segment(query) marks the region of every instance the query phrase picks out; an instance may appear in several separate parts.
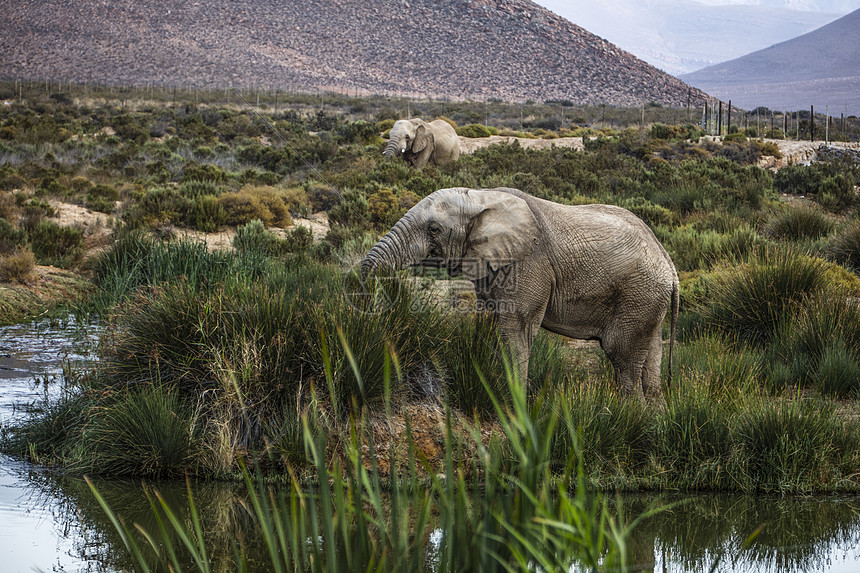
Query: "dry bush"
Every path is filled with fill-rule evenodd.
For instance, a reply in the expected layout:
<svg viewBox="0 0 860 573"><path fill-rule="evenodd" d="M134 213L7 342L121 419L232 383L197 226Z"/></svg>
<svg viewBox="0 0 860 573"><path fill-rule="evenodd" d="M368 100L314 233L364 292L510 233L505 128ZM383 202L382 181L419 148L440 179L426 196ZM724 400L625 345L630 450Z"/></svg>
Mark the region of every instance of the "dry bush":
<svg viewBox="0 0 860 573"><path fill-rule="evenodd" d="M12 192L4 191L0 193L0 218L1 218L13 223L17 220L19 213L19 209L17 204L15 194Z"/></svg>
<svg viewBox="0 0 860 573"><path fill-rule="evenodd" d="M292 225L292 219L283 192L274 187L264 186L247 186L237 192L231 192L225 193L218 197L218 202L224 209L226 216L226 225L240 225L245 224L255 219L259 219L267 226L286 227Z"/></svg>
<svg viewBox="0 0 860 573"><path fill-rule="evenodd" d="M290 213L301 214L307 214L310 210L310 202L306 190L301 187L292 187L283 191L283 198Z"/></svg>
<svg viewBox="0 0 860 573"><path fill-rule="evenodd" d="M0 256L0 282L15 282L25 284L31 280L35 266L35 258L32 252L29 248L20 248L8 255Z"/></svg>

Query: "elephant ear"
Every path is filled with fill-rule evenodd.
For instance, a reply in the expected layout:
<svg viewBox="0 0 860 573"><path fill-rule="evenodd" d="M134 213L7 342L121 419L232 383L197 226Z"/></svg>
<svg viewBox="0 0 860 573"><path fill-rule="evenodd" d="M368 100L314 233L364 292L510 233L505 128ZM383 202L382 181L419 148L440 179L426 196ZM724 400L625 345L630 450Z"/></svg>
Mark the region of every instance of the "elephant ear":
<svg viewBox="0 0 860 573"><path fill-rule="evenodd" d="M530 208L524 199L502 191L490 190L471 191L468 193L475 198L479 206L478 213L472 220L462 267L463 276L470 280L479 280L488 274L487 265L494 271L505 265L521 260L533 252L538 243L538 224Z"/></svg>
<svg viewBox="0 0 860 573"><path fill-rule="evenodd" d="M413 153L420 153L428 144L433 142L432 130L422 123L416 130L416 136L411 148Z"/></svg>

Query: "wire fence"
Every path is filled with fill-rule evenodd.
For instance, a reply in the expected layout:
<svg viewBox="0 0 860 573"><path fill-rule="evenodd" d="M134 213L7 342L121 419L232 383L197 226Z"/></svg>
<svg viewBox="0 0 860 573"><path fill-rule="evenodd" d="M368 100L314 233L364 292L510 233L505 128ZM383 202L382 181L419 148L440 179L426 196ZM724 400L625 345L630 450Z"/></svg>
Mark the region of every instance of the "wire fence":
<svg viewBox="0 0 860 573"><path fill-rule="evenodd" d="M724 136L741 130L748 136L769 138L820 141L860 141L860 118L843 113L831 114L829 108L821 109L774 110L762 107L751 110L738 109L729 102L712 101L702 106L665 106L651 101L639 107L624 107L607 104L577 104L567 100L505 102L491 97L481 101L427 98L419 94L386 93L372 94L355 89L342 92L286 90L243 85L217 88L188 85L105 85L45 79L41 81L12 80L0 82L0 100L7 104L47 97L59 103L103 102L130 108L151 104L223 106L245 108L250 105L262 112L277 114L290 111L304 113L345 113L353 118L374 121L415 117L447 116L461 123L478 123L499 128L556 131L562 128L588 127L597 130L645 129L655 124L696 126L707 135Z"/></svg>

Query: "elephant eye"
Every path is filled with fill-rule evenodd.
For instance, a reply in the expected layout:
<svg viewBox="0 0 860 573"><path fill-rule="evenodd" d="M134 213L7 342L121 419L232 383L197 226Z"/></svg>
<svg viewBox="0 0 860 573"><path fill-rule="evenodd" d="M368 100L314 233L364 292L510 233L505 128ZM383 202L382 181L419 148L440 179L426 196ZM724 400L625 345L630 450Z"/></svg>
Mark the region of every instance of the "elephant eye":
<svg viewBox="0 0 860 573"><path fill-rule="evenodd" d="M438 224L434 222L435 223L430 223L428 226L428 231L432 234L436 234L440 233L442 229L441 228Z"/></svg>

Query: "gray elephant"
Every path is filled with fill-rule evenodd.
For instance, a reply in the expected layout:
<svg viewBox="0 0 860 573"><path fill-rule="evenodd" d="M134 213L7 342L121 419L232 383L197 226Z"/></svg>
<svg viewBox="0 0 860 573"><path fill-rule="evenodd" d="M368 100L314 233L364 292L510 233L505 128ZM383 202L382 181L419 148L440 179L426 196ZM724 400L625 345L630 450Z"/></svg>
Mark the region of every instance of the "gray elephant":
<svg viewBox="0 0 860 573"><path fill-rule="evenodd" d="M428 123L419 118L414 119L397 121L390 131L388 143L383 153L386 158L401 154L416 168L423 168L428 162L439 163L458 160L460 151L460 140L453 127L445 121L438 119Z"/></svg>
<svg viewBox="0 0 860 573"><path fill-rule="evenodd" d="M435 191L410 209L368 253L361 264L362 279L381 268L400 269L413 264L433 263L446 267L451 275L461 274L474 283L480 304L496 315L499 330L514 355L521 380L526 380L530 350L539 327L571 338L598 340L614 367L623 393L643 399L663 400L660 372L662 356L662 321L671 307L671 334L669 350L669 382L679 303L679 280L674 264L647 224L627 210L609 205L566 206L530 196L516 189L502 188L482 190L454 188Z"/></svg>

